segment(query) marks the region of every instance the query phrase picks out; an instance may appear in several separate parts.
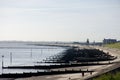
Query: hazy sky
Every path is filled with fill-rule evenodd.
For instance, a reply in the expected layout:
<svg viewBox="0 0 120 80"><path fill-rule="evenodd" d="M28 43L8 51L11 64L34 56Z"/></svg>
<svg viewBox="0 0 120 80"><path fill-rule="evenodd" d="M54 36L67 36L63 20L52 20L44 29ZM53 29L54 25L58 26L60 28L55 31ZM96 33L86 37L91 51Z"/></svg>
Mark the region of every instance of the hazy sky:
<svg viewBox="0 0 120 80"><path fill-rule="evenodd" d="M120 0L0 0L0 40L15 40L34 41L85 41L88 37L91 41L95 40L97 41L101 41L105 38L116 38L120 40Z"/></svg>

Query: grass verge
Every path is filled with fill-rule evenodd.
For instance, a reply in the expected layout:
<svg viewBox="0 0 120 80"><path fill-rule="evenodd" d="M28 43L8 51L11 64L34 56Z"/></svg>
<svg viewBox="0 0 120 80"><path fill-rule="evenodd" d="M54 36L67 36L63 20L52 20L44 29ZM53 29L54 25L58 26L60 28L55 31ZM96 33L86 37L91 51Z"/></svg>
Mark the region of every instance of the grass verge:
<svg viewBox="0 0 120 80"><path fill-rule="evenodd" d="M120 41L119 43L107 44L106 43L105 47L114 48L120 49Z"/></svg>
<svg viewBox="0 0 120 80"><path fill-rule="evenodd" d="M108 73L100 76L100 77L92 79L95 80L120 80L120 72L115 72L117 73Z"/></svg>

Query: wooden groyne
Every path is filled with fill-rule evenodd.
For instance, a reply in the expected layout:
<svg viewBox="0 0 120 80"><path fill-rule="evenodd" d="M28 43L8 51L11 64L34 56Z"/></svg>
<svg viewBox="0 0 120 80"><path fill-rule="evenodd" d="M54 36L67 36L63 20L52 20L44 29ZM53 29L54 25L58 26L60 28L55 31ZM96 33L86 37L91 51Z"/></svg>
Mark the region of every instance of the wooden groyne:
<svg viewBox="0 0 120 80"><path fill-rule="evenodd" d="M29 72L17 73L4 73L0 75L0 78L20 78L25 77L38 76L47 75L60 74L74 73L81 73L83 77L85 73L90 73L92 76L92 73L95 71L91 71L87 69L88 70L76 69L66 69L58 70L60 69L57 70L46 70L43 72L31 72L27 73Z"/></svg>
<svg viewBox="0 0 120 80"><path fill-rule="evenodd" d="M43 60L44 63L66 63L75 62L79 63L86 62L91 62L104 61L113 60L117 58L117 57L110 55L108 52L106 53L98 49L80 49L76 47L72 47L74 48L70 48L62 53L58 55L51 56Z"/></svg>
<svg viewBox="0 0 120 80"><path fill-rule="evenodd" d="M112 64L114 63L109 61L104 63L100 62L90 62L76 63L61 63L58 65L59 64L55 65L41 65L27 66L13 66L3 67L3 69L48 69L61 68L71 67L84 66L90 66L101 65L105 65Z"/></svg>

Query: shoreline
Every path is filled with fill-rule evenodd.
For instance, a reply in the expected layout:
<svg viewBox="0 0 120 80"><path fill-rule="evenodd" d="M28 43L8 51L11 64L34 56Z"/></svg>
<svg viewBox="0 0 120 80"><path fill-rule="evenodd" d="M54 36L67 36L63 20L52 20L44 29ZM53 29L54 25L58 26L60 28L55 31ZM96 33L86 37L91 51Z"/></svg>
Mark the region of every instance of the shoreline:
<svg viewBox="0 0 120 80"><path fill-rule="evenodd" d="M92 76L95 76L97 74L97 75L102 75L95 72L95 73L92 74L92 76L89 75L89 74L86 74L85 77L83 77L82 76L80 77L81 74L80 73L74 73L75 74L45 75L45 76L32 76L32 77L28 77L28 78L18 78L16 79L14 78L14 79L12 79L12 80L67 80L68 78L71 77L71 80L80 80L83 79L83 80L92 77ZM118 58L120 58L120 55L117 53L114 54L114 52L118 51L118 52L120 52L120 50L115 50L115 49L113 49L112 50L110 48L107 48L107 50L106 49L105 47L96 47L98 48L105 51L110 51L110 54L119 56ZM97 68L100 69L100 68L104 70L105 68L102 68L103 66L100 66L98 67L97 66L95 67L97 69ZM106 66L106 69L110 67L109 65L108 66ZM0 79L0 80L6 80L6 79ZM115 61L120 61L120 60L115 60ZM7 79L7 80L11 80L11 79ZM108 73L109 71L107 71ZM115 64L116 65L116 64ZM114 66L113 66L114 67ZM94 68L94 67L93 67ZM102 70L101 71L102 71ZM99 71L98 71L99 72ZM103 74L103 73L102 73Z"/></svg>

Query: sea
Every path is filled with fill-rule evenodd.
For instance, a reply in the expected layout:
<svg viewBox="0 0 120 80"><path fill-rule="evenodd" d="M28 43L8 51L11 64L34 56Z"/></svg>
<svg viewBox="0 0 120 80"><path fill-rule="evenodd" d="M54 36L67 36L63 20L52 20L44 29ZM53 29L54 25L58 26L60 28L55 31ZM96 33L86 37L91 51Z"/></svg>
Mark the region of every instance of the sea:
<svg viewBox="0 0 120 80"><path fill-rule="evenodd" d="M58 55L62 53L67 49L63 47L49 46L38 45L38 43L36 46L36 42L34 45L34 43L26 42L0 42L0 74L7 73L17 73L30 72L45 71L41 69L3 69L2 66L6 67L9 66L27 66L42 65L50 65L50 63L40 63L38 62L42 62L51 56L53 56Z"/></svg>

